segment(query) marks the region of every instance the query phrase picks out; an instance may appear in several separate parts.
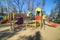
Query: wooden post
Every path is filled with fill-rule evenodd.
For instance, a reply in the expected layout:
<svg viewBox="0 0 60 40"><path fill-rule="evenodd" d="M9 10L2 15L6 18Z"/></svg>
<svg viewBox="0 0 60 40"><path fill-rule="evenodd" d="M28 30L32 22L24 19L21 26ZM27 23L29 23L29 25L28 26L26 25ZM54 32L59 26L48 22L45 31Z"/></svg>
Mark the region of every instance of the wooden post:
<svg viewBox="0 0 60 40"><path fill-rule="evenodd" d="M8 24L10 19L10 14L8 14Z"/></svg>
<svg viewBox="0 0 60 40"><path fill-rule="evenodd" d="M14 18L15 12L13 12L13 22L12 23L13 29L15 29L14 22Z"/></svg>
<svg viewBox="0 0 60 40"><path fill-rule="evenodd" d="M37 26L37 21L35 19L35 29Z"/></svg>
<svg viewBox="0 0 60 40"><path fill-rule="evenodd" d="M13 20L12 22L11 18L13 14L11 15L10 13L10 21L11 27L11 31L14 31L13 24Z"/></svg>
<svg viewBox="0 0 60 40"><path fill-rule="evenodd" d="M9 15L10 17L10 21L9 21L11 25L10 27L11 29L10 28L11 32L13 30L12 27L11 18L11 14Z"/></svg>
<svg viewBox="0 0 60 40"><path fill-rule="evenodd" d="M40 26L42 29L43 23L43 21L42 10L39 12L42 14L40 14L42 18L40 22Z"/></svg>

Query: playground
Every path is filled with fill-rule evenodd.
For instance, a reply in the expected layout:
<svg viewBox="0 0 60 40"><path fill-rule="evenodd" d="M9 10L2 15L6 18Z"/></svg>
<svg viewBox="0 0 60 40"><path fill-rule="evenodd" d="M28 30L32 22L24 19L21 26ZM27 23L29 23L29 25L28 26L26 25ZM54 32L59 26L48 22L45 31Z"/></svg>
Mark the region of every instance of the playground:
<svg viewBox="0 0 60 40"><path fill-rule="evenodd" d="M47 26L47 25L45 25L45 29L44 28L41 29L39 27L35 29L34 27L29 27L26 30L23 28L22 30L21 27L16 28L14 32L12 32L10 31L10 26L5 25L0 27L0 40L31 40L35 38L35 34L36 34L36 32L38 32L39 31L39 34L36 35L41 35L38 37L38 40L40 39L40 40L42 39L42 40L60 40L60 25L58 25L58 27L55 28L55 27ZM30 36L31 36L31 37ZM30 37L30 38L29 37ZM29 38L29 39L28 39Z"/></svg>
<svg viewBox="0 0 60 40"><path fill-rule="evenodd" d="M7 16L3 18L0 19L4 19L0 25L0 40L60 40L60 35L59 34L60 34L60 24L54 23L54 22L49 21L49 19L47 18L46 19L44 18L45 17L45 15L44 16L38 16L43 14L39 14L39 12L41 13L41 9L40 8L35 9L38 10L34 20L32 18L30 14L30 12L27 13L29 14L29 17L27 18L28 20L25 19L26 18L26 14L20 14L20 15L16 16L16 13L14 12L12 14L9 15L9 17L10 18L9 21L8 20ZM45 19L45 25L44 22L42 18L44 18ZM39 9L39 10L38 9ZM29 19L28 18L29 18Z"/></svg>
<svg viewBox="0 0 60 40"><path fill-rule="evenodd" d="M59 0L55 1L57 0L48 0L50 1L46 0L0 0L0 40L60 40L60 1Z"/></svg>

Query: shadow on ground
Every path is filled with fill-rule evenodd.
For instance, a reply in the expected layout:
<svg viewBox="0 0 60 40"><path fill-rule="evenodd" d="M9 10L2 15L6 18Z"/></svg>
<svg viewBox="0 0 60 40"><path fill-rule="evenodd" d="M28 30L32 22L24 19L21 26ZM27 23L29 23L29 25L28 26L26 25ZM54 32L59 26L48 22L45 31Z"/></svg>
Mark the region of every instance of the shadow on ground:
<svg viewBox="0 0 60 40"><path fill-rule="evenodd" d="M4 27L11 26L11 24L0 24L0 27Z"/></svg>
<svg viewBox="0 0 60 40"><path fill-rule="evenodd" d="M37 31L34 36L31 35L27 37L28 36L25 36L21 37L20 35L19 39L16 40L41 40L41 36L40 31Z"/></svg>
<svg viewBox="0 0 60 40"><path fill-rule="evenodd" d="M2 31L0 31L0 40L7 40L7 39L12 37L13 36L17 34L17 32L21 31L21 29L22 28L18 27L16 28L15 29L15 30L11 32L9 29Z"/></svg>

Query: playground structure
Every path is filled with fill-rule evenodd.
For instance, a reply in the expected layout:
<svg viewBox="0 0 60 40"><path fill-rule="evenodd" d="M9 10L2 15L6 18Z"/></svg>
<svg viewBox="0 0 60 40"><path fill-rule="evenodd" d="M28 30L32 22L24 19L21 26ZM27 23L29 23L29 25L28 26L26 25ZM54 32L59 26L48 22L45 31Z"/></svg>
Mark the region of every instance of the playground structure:
<svg viewBox="0 0 60 40"><path fill-rule="evenodd" d="M0 24L2 24L8 23L8 16L4 15L6 16L2 16L0 19L1 23L0 21Z"/></svg>
<svg viewBox="0 0 60 40"><path fill-rule="evenodd" d="M1 24L3 24L8 23L8 20L6 16L5 16L2 21Z"/></svg>
<svg viewBox="0 0 60 40"><path fill-rule="evenodd" d="M16 14L16 12L14 12L11 14L10 15L10 19L11 29L14 30L15 29L15 25L20 26L25 26L26 28L30 26L36 28L39 26L41 29L43 26L43 18L42 13L43 15L42 10L42 9L38 7L36 10L37 13L38 11L39 13L39 15L37 15L37 14L36 12L35 18L35 20L29 20L31 19L27 20L26 21L25 23L25 19L27 15L25 14ZM55 23L50 22L51 25L54 26L58 26L54 24ZM16 20L15 17L19 18ZM11 20L11 18L12 18L12 19ZM46 22L47 22L47 21L46 20ZM49 22L48 21L48 23L49 23Z"/></svg>
<svg viewBox="0 0 60 40"><path fill-rule="evenodd" d="M28 23L24 23L27 29L28 26L31 26L37 28L40 23L40 27L42 28L43 24L42 25L42 20L40 16L37 17L36 15L35 18L36 16L35 20L33 20L25 21ZM42 11L39 7L38 9L37 7L36 12L39 11L41 13L38 15L42 15L42 14L41 10ZM30 13L32 12L28 12L28 15L30 19ZM39 23L39 24L38 25L38 23Z"/></svg>
<svg viewBox="0 0 60 40"><path fill-rule="evenodd" d="M17 14L15 11L11 13L7 16L3 16L5 17L3 18L4 20L3 19L2 24L5 23L10 23L11 24L10 29L13 30L17 27L14 25L21 26L25 26L26 28L30 26L36 28L39 26L41 29L43 26L43 14L42 16L43 12L42 14L42 9L38 7L37 9L36 7L36 14L35 12L36 16L35 14L35 20L31 20L29 19L28 21L27 19L25 23L25 18L28 16L25 14ZM51 25L53 26L57 26L57 25L51 22L45 21L47 22ZM29 14L29 16L30 16L30 15ZM32 16L31 15L31 17L32 17Z"/></svg>
<svg viewBox="0 0 60 40"><path fill-rule="evenodd" d="M26 16L26 14L18 14L15 12L11 13L9 16L10 18L11 30L14 30L17 24L18 27L19 26L23 24L24 22L24 20ZM21 19L21 17L22 17L22 18Z"/></svg>
<svg viewBox="0 0 60 40"><path fill-rule="evenodd" d="M18 25L18 26L20 25L23 24L24 26L26 26L26 29L28 27L28 24L29 26L32 26L36 28L38 24L37 24L37 22L40 22L40 27L42 27L42 20L39 18L39 20L36 18L34 21L34 22L33 21L29 20L30 22L27 21L29 23L24 23L24 19L26 16L25 14L23 15L23 14L18 15L19 17L18 17L18 20L16 20L16 22L15 22L15 17L17 17L17 15L16 12L14 12L8 16L10 16L10 24L11 24L11 29L13 29L14 31L15 25ZM39 8L36 9L36 13L38 11L40 12L40 15L42 15L42 12L41 12L42 10ZM40 17L40 16L39 16ZM32 24L33 23L33 24Z"/></svg>

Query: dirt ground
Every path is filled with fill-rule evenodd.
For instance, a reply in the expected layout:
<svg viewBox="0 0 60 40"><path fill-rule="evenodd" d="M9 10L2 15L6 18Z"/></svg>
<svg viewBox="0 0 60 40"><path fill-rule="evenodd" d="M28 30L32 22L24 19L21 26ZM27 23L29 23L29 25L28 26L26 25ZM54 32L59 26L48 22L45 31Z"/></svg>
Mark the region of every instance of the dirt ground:
<svg viewBox="0 0 60 40"><path fill-rule="evenodd" d="M45 25L45 30L44 27L42 29L39 27L38 28L29 27L25 30L25 29L20 30L20 29L17 29L17 31L13 33L9 33L9 29L10 27L6 27L4 28L2 27L0 28L0 40L60 40L60 23L59 26L56 27L47 26L47 25ZM2 37L2 35L6 35ZM6 30L8 30L8 32ZM4 32L6 32L4 33ZM2 34L3 33L3 34ZM11 34L12 34L12 35ZM11 35L11 36L10 36Z"/></svg>

